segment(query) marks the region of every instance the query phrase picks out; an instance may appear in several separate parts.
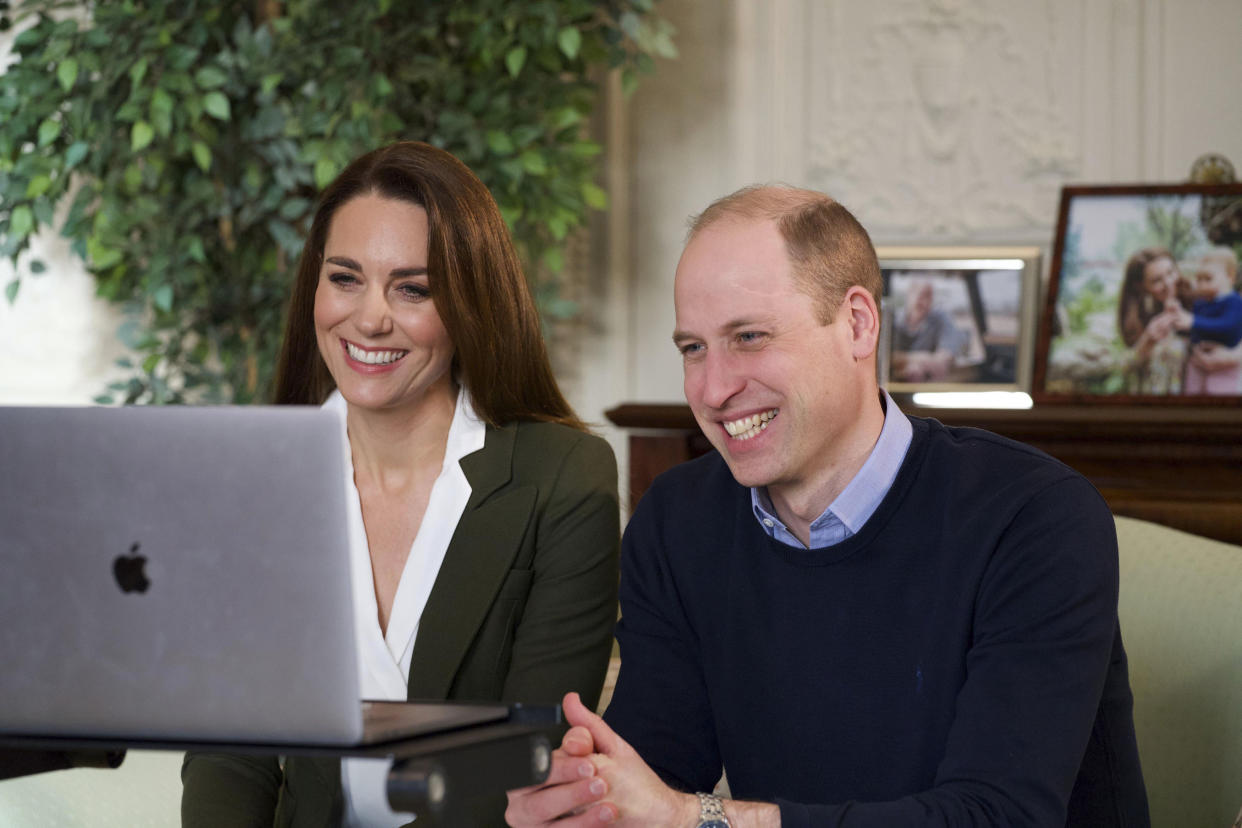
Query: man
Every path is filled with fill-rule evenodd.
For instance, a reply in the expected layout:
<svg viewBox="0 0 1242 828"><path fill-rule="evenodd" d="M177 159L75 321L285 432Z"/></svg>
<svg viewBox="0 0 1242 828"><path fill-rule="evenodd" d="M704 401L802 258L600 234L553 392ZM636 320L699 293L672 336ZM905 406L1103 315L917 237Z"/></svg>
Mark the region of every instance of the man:
<svg viewBox="0 0 1242 828"><path fill-rule="evenodd" d="M934 287L930 281L923 280L910 287L908 307L895 327L892 340L893 355L892 364L894 376L903 381L924 382L945 379L953 367L955 357L969 338L956 327L948 314L934 307Z"/></svg>
<svg viewBox="0 0 1242 828"><path fill-rule="evenodd" d="M675 276L676 343L683 356L685 398L717 452L662 474L639 504L623 539L620 642L622 669L605 724L570 694L564 704L570 724L545 786L511 792L507 817L514 826L618 824L652 826L770 826L1147 825L1148 817L1132 722L1130 692L1117 621L1117 552L1112 516L1097 492L1076 472L1032 449L981 431L905 416L875 382L881 276L869 237L848 211L822 194L788 188L746 188L710 206L695 222ZM724 767L734 799L718 802L709 795Z"/></svg>

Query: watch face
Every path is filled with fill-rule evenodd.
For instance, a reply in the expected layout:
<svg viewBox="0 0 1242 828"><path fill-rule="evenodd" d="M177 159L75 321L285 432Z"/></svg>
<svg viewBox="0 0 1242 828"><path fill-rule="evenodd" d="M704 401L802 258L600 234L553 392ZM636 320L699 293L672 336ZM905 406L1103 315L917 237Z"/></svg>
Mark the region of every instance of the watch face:
<svg viewBox="0 0 1242 828"><path fill-rule="evenodd" d="M727 821L716 819L709 819L711 820L701 821L696 828L731 828Z"/></svg>

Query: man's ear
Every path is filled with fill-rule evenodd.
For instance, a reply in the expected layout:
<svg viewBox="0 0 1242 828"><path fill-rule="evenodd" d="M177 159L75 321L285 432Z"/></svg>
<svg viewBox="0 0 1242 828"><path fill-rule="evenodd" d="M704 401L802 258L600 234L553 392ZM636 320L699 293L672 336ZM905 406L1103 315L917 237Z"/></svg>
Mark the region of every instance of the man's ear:
<svg viewBox="0 0 1242 828"><path fill-rule="evenodd" d="M880 311L871 292L856 284L848 289L843 302L844 320L849 327L852 338L853 357L857 361L873 356L877 350L880 332Z"/></svg>

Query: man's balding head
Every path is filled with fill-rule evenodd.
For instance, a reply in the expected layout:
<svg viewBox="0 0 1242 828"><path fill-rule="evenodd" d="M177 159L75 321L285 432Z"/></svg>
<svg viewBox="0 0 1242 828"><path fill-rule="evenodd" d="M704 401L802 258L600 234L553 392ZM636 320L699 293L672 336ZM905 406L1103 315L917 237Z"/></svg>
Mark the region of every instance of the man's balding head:
<svg viewBox="0 0 1242 828"><path fill-rule="evenodd" d="M858 284L871 293L878 307L882 291L882 279L876 254L868 233L846 208L825 194L816 191L781 185L756 185L741 189L716 201L692 219L688 239L710 226L725 221L775 221L784 241L797 287L815 302L816 316L824 324L831 322L848 289Z"/></svg>

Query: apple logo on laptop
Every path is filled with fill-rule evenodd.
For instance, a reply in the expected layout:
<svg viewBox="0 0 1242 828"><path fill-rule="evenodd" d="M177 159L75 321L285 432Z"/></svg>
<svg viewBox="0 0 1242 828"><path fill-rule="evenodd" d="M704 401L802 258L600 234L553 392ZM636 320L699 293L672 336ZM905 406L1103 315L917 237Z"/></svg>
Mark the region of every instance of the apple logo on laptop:
<svg viewBox="0 0 1242 828"><path fill-rule="evenodd" d="M114 561L113 566L114 576L123 593L135 592L143 593L149 588L150 582L144 570L147 558L138 554L140 543L134 542L127 555L118 555Z"/></svg>

